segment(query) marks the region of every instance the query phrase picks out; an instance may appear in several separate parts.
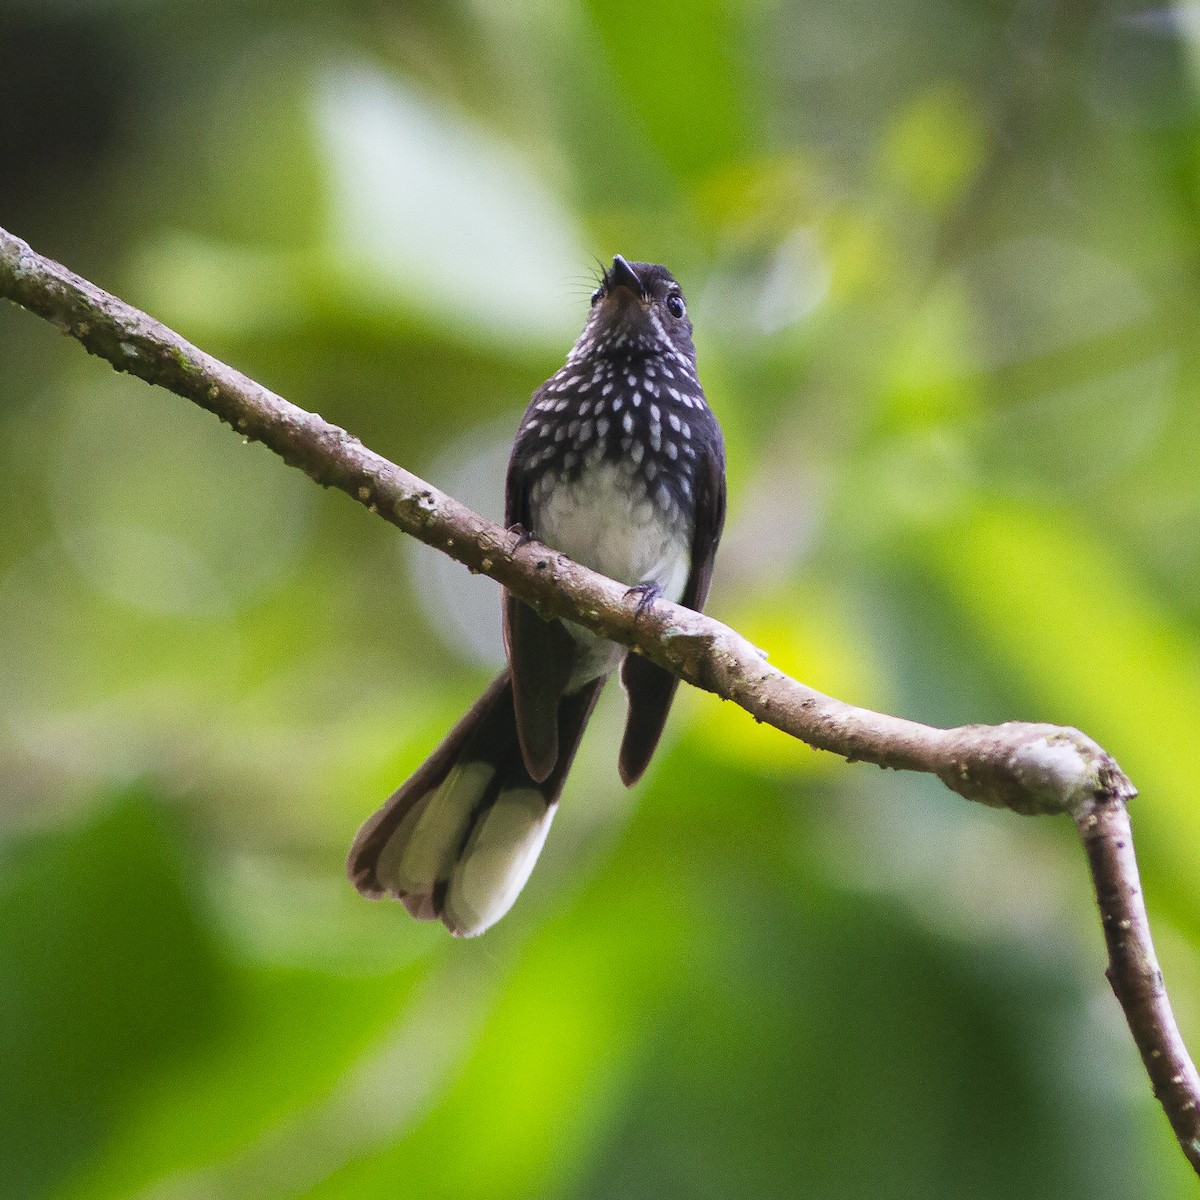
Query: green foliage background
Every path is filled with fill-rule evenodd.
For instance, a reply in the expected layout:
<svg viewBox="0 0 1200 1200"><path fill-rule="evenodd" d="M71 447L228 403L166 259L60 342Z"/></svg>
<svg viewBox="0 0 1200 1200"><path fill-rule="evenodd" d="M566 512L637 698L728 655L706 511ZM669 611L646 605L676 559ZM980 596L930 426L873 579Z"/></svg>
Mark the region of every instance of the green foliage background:
<svg viewBox="0 0 1200 1200"><path fill-rule="evenodd" d="M354 830L469 702L499 661L496 593L178 400L111 372L37 321L6 306L0 320L0 1194L26 1200L311 1198L1181 1197L1195 1192L1105 986L1103 949L1081 854L1068 824L975 810L931 783L815 756L705 695L681 695L665 752L634 794L615 778L619 696L609 695L588 738L539 869L513 912L484 938L465 944L351 892L341 862ZM731 517L710 606L805 681L848 699L941 724L1021 718L1078 724L1112 750L1143 791L1133 811L1149 901L1184 1032L1200 1047L1200 510L1197 287L1200 216L1199 43L1191 10L1117 4L716 0L225 4L10 0L0 4L0 223L176 327L191 339L483 510L498 514L506 445L530 391L558 365L582 322L597 256L666 261L688 291L706 384L730 443Z"/></svg>

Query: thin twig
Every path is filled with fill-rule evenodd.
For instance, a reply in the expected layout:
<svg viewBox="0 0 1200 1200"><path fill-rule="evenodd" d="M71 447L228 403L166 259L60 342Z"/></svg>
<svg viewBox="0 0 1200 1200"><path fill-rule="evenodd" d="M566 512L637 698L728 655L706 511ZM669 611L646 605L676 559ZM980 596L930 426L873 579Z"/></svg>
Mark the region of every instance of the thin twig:
<svg viewBox="0 0 1200 1200"><path fill-rule="evenodd" d="M1109 975L1159 1098L1188 1159L1200 1174L1200 1082L1176 1025L1159 972L1141 895L1125 804L1136 791L1109 754L1077 729L1040 724L975 725L943 730L854 706L821 694L776 670L749 641L713 618L659 600L640 617L626 586L600 576L537 542L527 543L367 448L345 431L290 403L195 347L155 320L31 249L0 228L0 295L43 317L114 366L199 404L247 438L260 441L321 484L338 488L398 528L497 581L545 616L567 618L642 653L695 686L733 701L755 717L816 748L885 768L930 772L966 798L1024 814L1069 812L1077 822L1091 865L1110 953Z"/></svg>
<svg viewBox="0 0 1200 1200"><path fill-rule="evenodd" d="M1073 813L1089 859L1109 955L1108 979L1123 1010L1156 1095L1168 1117L1182 1150L1199 1174L1200 1165L1200 1078L1177 1026L1154 949L1138 871L1127 808L1119 798L1097 797Z"/></svg>

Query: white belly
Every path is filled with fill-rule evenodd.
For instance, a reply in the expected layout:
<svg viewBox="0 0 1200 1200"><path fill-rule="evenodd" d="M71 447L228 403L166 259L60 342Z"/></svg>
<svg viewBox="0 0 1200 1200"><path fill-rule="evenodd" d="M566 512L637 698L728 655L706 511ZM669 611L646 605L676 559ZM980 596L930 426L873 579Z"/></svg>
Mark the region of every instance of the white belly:
<svg viewBox="0 0 1200 1200"><path fill-rule="evenodd" d="M682 597L690 570L691 528L672 506L666 511L647 496L645 484L629 464L601 462L583 473L573 484L558 483L553 489L535 485L529 501L535 534L540 540L586 566L626 584L656 583L665 598L676 602ZM575 626L568 626L584 651L575 672L575 683L612 671L624 650Z"/></svg>
<svg viewBox="0 0 1200 1200"><path fill-rule="evenodd" d="M632 585L651 582L658 584L667 599L680 600L689 574L691 531L673 509L667 516L647 495L644 483L627 464L604 462L585 472L575 483L550 489L536 486L530 500L535 534L542 541L583 564L618 581Z"/></svg>

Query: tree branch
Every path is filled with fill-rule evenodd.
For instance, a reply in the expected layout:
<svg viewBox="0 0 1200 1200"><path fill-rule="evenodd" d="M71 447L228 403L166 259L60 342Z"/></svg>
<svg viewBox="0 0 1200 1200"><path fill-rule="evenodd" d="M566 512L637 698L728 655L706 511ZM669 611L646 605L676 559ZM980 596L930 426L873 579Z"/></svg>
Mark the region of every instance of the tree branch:
<svg viewBox="0 0 1200 1200"><path fill-rule="evenodd" d="M1128 812L1122 799L1100 794L1080 806L1073 814L1086 850L1096 890L1109 958L1106 975L1122 1008L1154 1090L1191 1165L1200 1174L1200 1078L1176 1024L1154 949L1136 861Z"/></svg>
<svg viewBox="0 0 1200 1200"><path fill-rule="evenodd" d="M526 543L374 452L343 430L290 403L195 347L145 314L31 250L26 244L0 228L0 295L42 317L114 366L199 404L249 439L258 440L322 485L338 488L406 533L495 579L546 617L566 618L644 654L691 684L731 700L755 717L818 749L888 768L929 772L965 798L1025 814L1068 812L1076 820L1091 867L1109 951L1109 977L1154 1086L1187 1159L1200 1174L1200 1080L1175 1023L1157 963L1141 893L1126 807L1136 790L1109 754L1077 729L1019 722L938 729L854 706L821 694L776 670L748 640L712 618L660 600L640 616L626 586L602 577L540 543Z"/></svg>

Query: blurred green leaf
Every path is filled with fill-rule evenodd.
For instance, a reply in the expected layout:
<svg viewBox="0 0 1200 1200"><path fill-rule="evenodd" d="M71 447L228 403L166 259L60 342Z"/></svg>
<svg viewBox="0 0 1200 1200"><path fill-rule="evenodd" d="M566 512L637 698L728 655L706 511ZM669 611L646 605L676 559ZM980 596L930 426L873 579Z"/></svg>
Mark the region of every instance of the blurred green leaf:
<svg viewBox="0 0 1200 1200"><path fill-rule="evenodd" d="M100 1156L57 1194L64 1200L98 1200L130 1196L155 1183L220 1163L247 1152L305 1110L326 1099L337 1084L380 1036L403 1006L419 973L411 970L365 979L337 977L310 970L237 970L231 1000L237 1002L204 1052L157 1073L152 1086L144 1088Z"/></svg>
<svg viewBox="0 0 1200 1200"><path fill-rule="evenodd" d="M23 1197L43 1196L104 1142L108 1131L140 1087L183 1060L203 1056L231 1015L236 991L194 901L193 888L169 821L142 790L121 796L83 823L11 846L0 867L0 1162L4 1163L5 1187Z"/></svg>
<svg viewBox="0 0 1200 1200"><path fill-rule="evenodd" d="M998 959L990 976L963 949L930 937L883 901L807 888L801 896L778 888L767 877L734 867L708 908L704 943L694 970L681 978L671 1006L643 1033L648 1044L619 1115L575 1197L792 1197L800 1180L811 1197L1090 1197L1123 1197L1138 1189L1136 1171L1129 1151L1113 1153L1096 1121L1109 1121L1107 1137L1120 1139L1120 1127L1090 1100L1054 1033L1083 1020L1081 997L1065 994L1052 976ZM997 1006L996 991L1010 988L1020 1007ZM948 1151L963 1144L973 1147L969 1157Z"/></svg>
<svg viewBox="0 0 1200 1200"><path fill-rule="evenodd" d="M597 2L589 0L586 8L604 47L608 67L620 89L619 98L629 109L664 162L684 179L704 174L742 150L751 132L750 50L733 7L709 0L697 5L678 0L646 7L631 0ZM622 191L636 196L636 179L617 182Z"/></svg>
<svg viewBox="0 0 1200 1200"><path fill-rule="evenodd" d="M965 88L951 84L935 88L909 106L900 116L891 132L885 147L884 169L918 199L932 208L940 208L957 199L972 181L982 162L986 134L972 96Z"/></svg>
<svg viewBox="0 0 1200 1200"><path fill-rule="evenodd" d="M666 985L665 973L683 937L678 910L657 880L629 880L626 863L616 890L610 878L598 881L611 903L574 909L545 926L517 959L460 1075L412 1132L395 1143L348 1164L305 1196L393 1196L398 1183L424 1197L519 1197L553 1191L559 1182L572 1176L618 1093L630 1058L638 1049L638 1024Z"/></svg>
<svg viewBox="0 0 1200 1200"><path fill-rule="evenodd" d="M462 115L423 97L364 62L347 61L326 67L315 88L317 126L328 159L331 220L326 236L329 269L360 302L378 303L392 296L429 320L477 330L487 340L541 343L571 336L575 322L562 294L563 281L576 276L587 260L572 214L521 159L521 147L504 144Z"/></svg>
<svg viewBox="0 0 1200 1200"><path fill-rule="evenodd" d="M1015 678L1042 703L1027 718L1079 725L1112 752L1143 793L1132 809L1144 854L1156 868L1147 888L1167 892L1193 929L1200 929L1200 912L1194 891L1195 847L1200 844L1200 812L1195 804L1192 764L1184 751L1193 742L1193 713L1200 708L1200 658L1192 632L1137 580L1129 564L1075 523L1043 508L994 501L978 507L918 546L933 570L950 589L975 630L984 663Z"/></svg>

